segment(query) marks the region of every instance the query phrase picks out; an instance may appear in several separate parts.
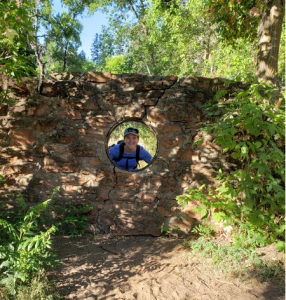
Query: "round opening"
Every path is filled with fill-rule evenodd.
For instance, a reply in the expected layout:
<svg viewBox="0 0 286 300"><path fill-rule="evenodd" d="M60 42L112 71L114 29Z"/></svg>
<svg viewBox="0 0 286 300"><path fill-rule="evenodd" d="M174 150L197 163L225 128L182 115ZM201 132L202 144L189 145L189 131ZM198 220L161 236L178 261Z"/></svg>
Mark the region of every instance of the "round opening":
<svg viewBox="0 0 286 300"><path fill-rule="evenodd" d="M108 156L112 163L117 167L130 172L135 172L147 168L152 163L157 152L157 140L156 135L152 129L142 122L132 120L128 120L115 125L110 131L107 137L107 148L106 148Z"/></svg>

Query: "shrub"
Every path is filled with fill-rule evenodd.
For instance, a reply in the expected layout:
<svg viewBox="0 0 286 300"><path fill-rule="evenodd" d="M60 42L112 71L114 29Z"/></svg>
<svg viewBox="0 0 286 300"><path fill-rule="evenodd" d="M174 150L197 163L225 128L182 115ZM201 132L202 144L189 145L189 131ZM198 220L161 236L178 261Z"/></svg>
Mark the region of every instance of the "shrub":
<svg viewBox="0 0 286 300"><path fill-rule="evenodd" d="M55 233L57 229L53 224L50 228L47 228L40 226L39 219L42 213L46 211L56 191L55 190L51 198L42 203L39 204L32 208L28 209L20 193L17 199L21 205L21 209L1 216L0 221L0 236L1 240L0 253L0 261L1 279L0 284L12 295L16 294L17 288L21 282L23 283L27 282L31 279L32 275L38 272L43 268L55 265L58 262L50 251L52 243L51 239L51 235Z"/></svg>
<svg viewBox="0 0 286 300"><path fill-rule="evenodd" d="M212 216L217 222L223 222L225 226L234 225L239 229L234 236L235 242L252 245L263 246L275 242L278 250L284 251L285 247L284 241L285 223L284 219L285 213L285 155L284 151L285 141L285 112L271 104L271 98L274 90L265 85L253 84L248 90L238 93L234 99L224 99L225 91L219 91L220 100L206 106L209 116L218 120L205 126L204 131L213 135L216 143L221 146L223 153L229 153L237 168L227 174L225 171L219 170L216 178L220 184L214 192L203 186L196 190L189 188L189 194L178 196L177 201L185 205L190 201L200 200L202 204L194 210L201 213L202 217L206 217L211 210L215 211ZM217 116L219 111L221 115Z"/></svg>
<svg viewBox="0 0 286 300"><path fill-rule="evenodd" d="M57 206L50 207L57 216L53 221L56 225L57 228L59 228L59 232L64 233L70 235L73 239L77 235L81 235L85 233L88 228L88 219L86 213L93 209L94 207L89 205L69 206L61 205L62 206Z"/></svg>

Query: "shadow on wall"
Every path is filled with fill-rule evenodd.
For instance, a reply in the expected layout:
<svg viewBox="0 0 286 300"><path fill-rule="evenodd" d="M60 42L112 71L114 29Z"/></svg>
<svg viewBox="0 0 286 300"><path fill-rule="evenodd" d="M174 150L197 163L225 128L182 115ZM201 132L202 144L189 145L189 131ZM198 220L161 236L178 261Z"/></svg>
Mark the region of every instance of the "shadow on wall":
<svg viewBox="0 0 286 300"><path fill-rule="evenodd" d="M95 208L89 215L89 220L93 227L94 232L113 232L119 235L140 235L145 234L160 235L161 226L169 222L171 218L183 213L175 200L176 196L185 193L188 188L195 188L205 183L209 188L215 185L213 178L214 171L221 167L228 168L228 164L221 155L219 148L212 143L211 137L204 136L204 142L200 147L193 146L205 117L202 105L212 99L214 87L224 88L223 83L217 79L191 77L178 80L176 76L150 76L139 74L124 74L120 75L88 72L80 73L53 74L44 81L41 96L37 92L37 79L23 79L22 84L29 93L24 96L17 93L17 87L13 96L18 103L2 111L0 133L2 138L0 142L1 149L0 160L2 165L1 173L6 179L0 194L1 201L10 203L6 195L20 191L31 204L45 200L56 186L61 187L55 199L56 204L77 205L91 205ZM106 152L108 136L111 129L124 122L135 120L153 129L157 138L158 148L156 157L150 166L139 171L130 173L114 166L110 161ZM189 229L198 221L197 216L188 211L183 225Z"/></svg>

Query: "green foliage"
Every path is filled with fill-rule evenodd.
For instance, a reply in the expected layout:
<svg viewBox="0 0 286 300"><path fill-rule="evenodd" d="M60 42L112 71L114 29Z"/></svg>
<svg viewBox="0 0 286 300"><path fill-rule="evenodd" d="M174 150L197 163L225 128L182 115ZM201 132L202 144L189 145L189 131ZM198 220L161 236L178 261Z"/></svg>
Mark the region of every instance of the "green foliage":
<svg viewBox="0 0 286 300"><path fill-rule="evenodd" d="M1 175L0 176L0 188L1 186L5 181L5 178Z"/></svg>
<svg viewBox="0 0 286 300"><path fill-rule="evenodd" d="M222 242L216 234L215 236L215 229L213 226L205 225L199 225L192 230L192 232L199 235L199 238L186 244L192 251L194 256L208 258L217 271L225 273L234 273L238 275L246 275L248 271L255 269L256 274L258 274L264 277L284 277L283 265L278 261L275 263L269 263L260 259L256 250L256 246L255 242L249 244L249 241L242 240L241 238L240 243L234 243L223 241Z"/></svg>
<svg viewBox="0 0 286 300"><path fill-rule="evenodd" d="M164 233L165 234L170 230L169 227L165 226L164 225L161 229L161 233Z"/></svg>
<svg viewBox="0 0 286 300"><path fill-rule="evenodd" d="M264 264L260 260L256 252L252 249L242 248L238 248L230 244L225 244L221 245L217 243L214 239L210 239L203 236L198 239L189 243L188 245L192 250L196 256L199 255L204 257L210 259L211 263L215 268L221 272L228 273L241 273L245 272L247 267L252 266L258 266Z"/></svg>
<svg viewBox="0 0 286 300"><path fill-rule="evenodd" d="M55 71L70 71L69 67L76 64L81 62L81 61L77 54L77 50L81 44L80 38L80 34L82 30L82 26L80 22L76 19L74 14L63 12L63 13L55 15L51 23L51 30L49 36L50 43L49 48L50 51L45 55L50 55L54 60L57 63L54 65Z"/></svg>
<svg viewBox="0 0 286 300"><path fill-rule="evenodd" d="M105 71L115 74L129 73L127 72L129 71L126 65L126 58L123 56L114 56L116 57L106 59L106 64L104 68L104 72Z"/></svg>
<svg viewBox="0 0 286 300"><path fill-rule="evenodd" d="M0 38L1 42L0 47L0 72L4 72L7 76L11 76L15 78L20 78L33 73L33 69L27 47L28 43L33 40L33 36L29 33L32 28L32 23L28 13L27 5L24 5L18 8L16 1L1 1L0 6Z"/></svg>
<svg viewBox="0 0 286 300"><path fill-rule="evenodd" d="M0 221L0 237L1 241L0 258L1 279L0 283L11 295L15 295L18 286L22 283L28 282L31 278L33 274L38 272L43 268L55 265L57 262L53 254L51 254L49 250L52 246L51 237L56 231L58 229L54 226L47 228L40 226L39 220L42 214L46 211L52 200L52 198L40 203L34 207L28 209L21 195L19 193L18 201L21 206L20 210L16 212L2 214Z"/></svg>
<svg viewBox="0 0 286 300"><path fill-rule="evenodd" d="M18 8L16 1L0 1L0 72L4 75L1 79L2 83L0 89L0 105L4 103L13 104L14 102L9 96L9 91L4 81L11 78L20 79L21 77L30 76L35 74L34 67L35 62L29 44L34 39L31 33L32 27L31 19L29 18L27 6L26 4Z"/></svg>
<svg viewBox="0 0 286 300"><path fill-rule="evenodd" d="M136 5L137 1L131 1L135 11L127 7L125 1L118 3L118 1L99 1L96 5L105 7L113 2L117 5L114 10L110 10L109 26L104 28L100 45L101 58L99 64L99 70L112 70L112 68L106 68L106 63L116 55L122 55L125 59L125 65L124 72L133 72L148 73L154 75L160 75L175 74L181 77L193 75L204 76L221 76L233 78L240 77L246 77L254 71L255 51L255 44L246 43L244 39L237 41L236 47L227 46L225 42L218 42L218 35L215 30L218 25L213 25L205 17L205 9L201 1L187 1L184 5L180 5L178 1L167 1L155 0L150 2L142 1L142 6ZM228 59L225 61L226 54ZM209 54L209 60L206 55Z"/></svg>
<svg viewBox="0 0 286 300"><path fill-rule="evenodd" d="M261 2L253 0L230 1L226 0L215 1L211 0L205 0L205 5L208 9L208 14L211 19L215 21L218 25L218 29L221 36L230 41L234 39L242 37L253 40L257 38L257 29L260 19L253 14L256 12L260 18L261 14L261 10L262 6Z"/></svg>
<svg viewBox="0 0 286 300"><path fill-rule="evenodd" d="M52 209L62 220L55 220L53 221L60 230L60 232L63 232L69 235L73 238L77 235L83 235L86 231L88 228L88 220L86 214L88 212L93 209L93 207L88 205L83 205L78 207L74 206L65 206L61 205L63 206L57 207L53 206Z"/></svg>
<svg viewBox="0 0 286 300"><path fill-rule="evenodd" d="M162 226L161 229L161 233L167 236L171 236L177 233L180 229L180 227L178 226L176 226L172 229L171 229L167 226Z"/></svg>
<svg viewBox="0 0 286 300"><path fill-rule="evenodd" d="M5 290L0 291L0 300L37 300L41 299L46 300L64 300L64 298L59 295L55 284L49 281L44 271L40 270L39 272L32 276L32 278L28 284L22 285L19 288L17 294L10 297Z"/></svg>
<svg viewBox="0 0 286 300"><path fill-rule="evenodd" d="M201 236L208 238L213 236L216 232L216 230L214 226L207 226L200 224L199 225L195 227L192 231L192 232L200 235Z"/></svg>
<svg viewBox="0 0 286 300"><path fill-rule="evenodd" d="M230 225L238 226L239 230L234 236L235 242L240 243L243 239L250 245L254 244L261 246L277 242L277 248L282 249L280 241L284 241L285 225L284 217L285 213L285 170L284 166L285 158L284 148L285 144L285 110L277 110L271 103L271 97L273 90L270 86L253 84L249 90L239 93L232 99L222 99L217 103L209 104L206 108L210 117L217 118L215 122L206 126L203 130L215 137L214 142L220 145L223 153L229 153L233 162L236 166L235 170L229 172L218 170L216 178L219 184L215 191L209 190L203 185L198 189L189 189L189 194L178 196L176 201L185 205L190 201L202 201L200 205L194 210L204 217L208 216L212 210L216 211L211 216L218 222L223 222L225 226ZM221 116L217 117L217 111L223 112Z"/></svg>
<svg viewBox="0 0 286 300"><path fill-rule="evenodd" d="M250 42L243 39L237 39L235 45L235 46L227 44L222 41L217 42L215 47L211 50L211 59L205 60L202 70L202 75L207 77L211 76L227 78L230 80L249 82L253 81L255 70L256 48L255 44ZM227 56L227 60L225 59Z"/></svg>

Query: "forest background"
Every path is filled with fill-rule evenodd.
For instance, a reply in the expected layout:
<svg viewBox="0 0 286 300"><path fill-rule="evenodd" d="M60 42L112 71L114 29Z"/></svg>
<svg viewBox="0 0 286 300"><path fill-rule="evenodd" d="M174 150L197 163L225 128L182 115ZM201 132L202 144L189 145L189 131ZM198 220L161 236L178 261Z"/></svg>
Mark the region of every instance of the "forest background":
<svg viewBox="0 0 286 300"><path fill-rule="evenodd" d="M224 1L207 0L203 1L173 0L130 0L118 1L114 0L84 1L65 0L61 1L66 10L60 13L53 11L52 1L47 0L11 1L1 1L1 13L0 30L1 44L0 65L6 65L0 71L17 78L34 71L41 80L51 72L81 71L106 71L114 73L130 73L135 72L153 75L162 75L173 74L179 76L192 76L221 77L237 80L251 80L255 74L264 79L268 76L264 71L268 69L272 76L280 79L280 85L284 86L285 76L285 54L284 1L256 1L252 0ZM103 31L96 34L91 45L91 60L87 59L84 51L77 53L81 44L80 35L82 30L81 17L84 13L91 14L99 10L104 11L108 16L108 25L103 27ZM266 55L263 48L271 49ZM277 7L276 13L272 7Z"/></svg>

